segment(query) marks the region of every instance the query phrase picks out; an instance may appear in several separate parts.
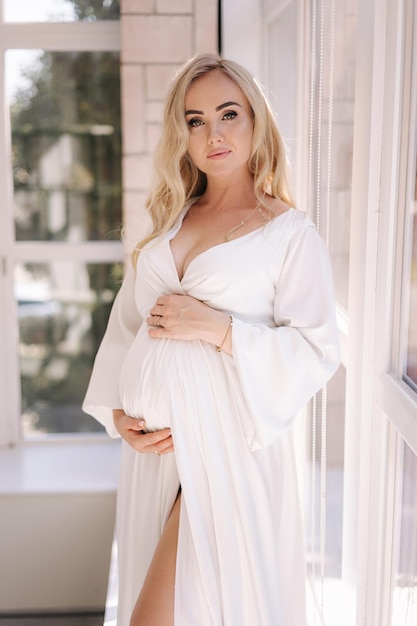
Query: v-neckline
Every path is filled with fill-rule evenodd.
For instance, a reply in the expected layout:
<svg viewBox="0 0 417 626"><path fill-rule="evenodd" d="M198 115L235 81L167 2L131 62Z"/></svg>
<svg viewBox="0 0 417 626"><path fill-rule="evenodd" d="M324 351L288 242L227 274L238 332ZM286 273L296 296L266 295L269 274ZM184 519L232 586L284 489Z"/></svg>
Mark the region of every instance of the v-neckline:
<svg viewBox="0 0 417 626"><path fill-rule="evenodd" d="M261 231L268 225L273 223L282 216L286 215L293 211L293 207L291 207L259 227L238 237L215 244L200 252L192 258L184 269L182 276L181 278L172 253L171 242L181 228L185 217L192 205L191 203L189 206L185 207L179 216L176 225L169 231L166 239L168 247L170 259L179 284L182 285L183 282L192 264L201 257L215 249L233 244L242 240Z"/></svg>

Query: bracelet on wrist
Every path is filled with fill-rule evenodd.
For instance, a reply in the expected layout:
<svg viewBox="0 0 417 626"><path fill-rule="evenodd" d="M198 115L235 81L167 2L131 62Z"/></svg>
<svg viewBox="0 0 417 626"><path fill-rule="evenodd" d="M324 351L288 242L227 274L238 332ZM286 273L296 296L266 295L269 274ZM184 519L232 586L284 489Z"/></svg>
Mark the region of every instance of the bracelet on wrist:
<svg viewBox="0 0 417 626"><path fill-rule="evenodd" d="M223 346L225 343L229 333L233 325L233 318L230 314L229 316L229 324L226 332L224 336L223 340L219 346L216 346L216 350L220 353L222 350Z"/></svg>

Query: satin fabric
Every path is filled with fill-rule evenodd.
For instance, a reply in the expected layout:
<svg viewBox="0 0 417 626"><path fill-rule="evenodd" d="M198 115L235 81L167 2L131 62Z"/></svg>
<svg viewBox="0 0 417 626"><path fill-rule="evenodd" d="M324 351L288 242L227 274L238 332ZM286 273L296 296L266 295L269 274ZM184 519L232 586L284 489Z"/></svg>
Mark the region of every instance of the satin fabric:
<svg viewBox="0 0 417 626"><path fill-rule="evenodd" d="M140 254L135 272L129 268L112 310L106 334L99 349L83 408L104 424L110 436L117 436L111 417L112 408L123 408L129 416L144 417L149 430L170 426L176 453L160 457L138 453L123 442L118 504L119 591L118 626L126 626L157 543L181 483L182 493L175 589L175 626L306 626L304 547L291 426L297 413L336 371L339 359L333 288L327 251L308 215L292 208L255 231L213 247L195 257L179 280L169 243L181 226L186 207L171 232L150 243ZM188 294L234 317L232 335L233 357L205 342L150 338L145 319L160 294Z"/></svg>

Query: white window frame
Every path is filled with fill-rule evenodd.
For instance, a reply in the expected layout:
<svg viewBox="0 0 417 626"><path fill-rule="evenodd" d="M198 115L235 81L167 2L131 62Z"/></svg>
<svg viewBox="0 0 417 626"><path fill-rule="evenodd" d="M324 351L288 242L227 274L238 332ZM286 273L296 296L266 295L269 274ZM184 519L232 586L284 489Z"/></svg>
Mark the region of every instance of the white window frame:
<svg viewBox="0 0 417 626"><path fill-rule="evenodd" d="M408 144L404 140L409 130L409 63L413 17L411 12L413 0L370 0L365 3L359 2L358 29L358 58L362 61L357 73L356 95L350 274L349 348L347 392L347 423L351 430L350 444L347 448L346 458L353 476L351 505L346 515L358 519L357 543L355 547L357 596L356 623L390 626L393 558L396 541L395 532L396 498L398 441L401 436L413 450L417 451L417 395L401 380L399 331L402 314L399 294L402 286L404 201L407 174ZM358 469L353 466L353 449L359 440L360 444Z"/></svg>
<svg viewBox="0 0 417 626"><path fill-rule="evenodd" d="M123 252L121 242L85 242L77 244L62 242L15 242L14 235L12 207L13 203L13 189L11 165L11 141L5 87L4 59L6 50L17 49L38 49L50 51L120 51L120 26L118 21L104 20L95 22L20 23L0 22L0 173L0 270L0 448L16 445L21 441L20 419L21 415L20 384L18 349L17 307L15 302L13 268L16 263L28 261L37 262L68 260L95 263L113 263L121 260ZM3 2L0 0L0 15L3 15Z"/></svg>

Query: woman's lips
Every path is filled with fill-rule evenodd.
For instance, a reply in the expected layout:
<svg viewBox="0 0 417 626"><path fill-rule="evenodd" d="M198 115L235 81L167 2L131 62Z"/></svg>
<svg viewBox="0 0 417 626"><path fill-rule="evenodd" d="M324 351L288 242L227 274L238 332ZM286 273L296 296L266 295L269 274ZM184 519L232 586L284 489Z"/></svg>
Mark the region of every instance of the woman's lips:
<svg viewBox="0 0 417 626"><path fill-rule="evenodd" d="M207 158L214 160L219 160L226 157L230 152L230 150L219 150L208 154Z"/></svg>

